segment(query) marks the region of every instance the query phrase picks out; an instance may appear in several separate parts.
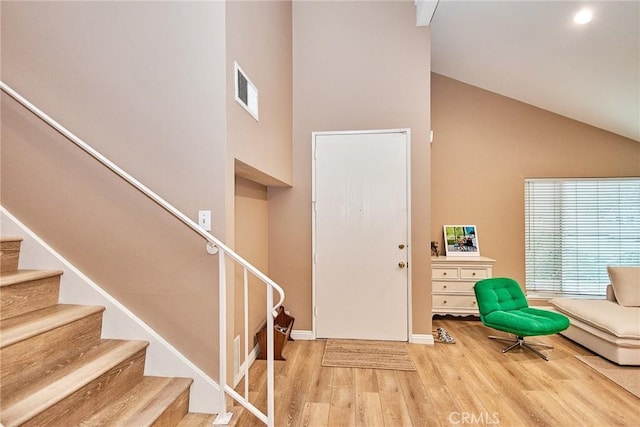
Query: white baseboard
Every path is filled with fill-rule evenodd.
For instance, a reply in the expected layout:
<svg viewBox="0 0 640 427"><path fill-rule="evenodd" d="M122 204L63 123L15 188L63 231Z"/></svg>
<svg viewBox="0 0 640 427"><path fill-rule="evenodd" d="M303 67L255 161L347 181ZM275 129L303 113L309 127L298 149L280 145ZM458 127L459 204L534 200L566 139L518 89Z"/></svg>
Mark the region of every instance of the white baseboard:
<svg viewBox="0 0 640 427"><path fill-rule="evenodd" d="M51 269L64 271L60 287L60 303L97 305L106 307L103 317L102 338L115 338L148 341L144 374L152 376L185 377L194 378L191 387L189 412L214 413L220 412L219 403L219 385L138 317L75 267L4 208L0 205L0 221L3 235L23 238L20 256L20 268Z"/></svg>
<svg viewBox="0 0 640 427"><path fill-rule="evenodd" d="M315 338L313 331L307 330L292 330L291 333L291 338L302 341L305 340L314 340Z"/></svg>
<svg viewBox="0 0 640 427"><path fill-rule="evenodd" d="M434 345L435 341L433 335L428 334L413 334L412 333L410 342L415 344Z"/></svg>

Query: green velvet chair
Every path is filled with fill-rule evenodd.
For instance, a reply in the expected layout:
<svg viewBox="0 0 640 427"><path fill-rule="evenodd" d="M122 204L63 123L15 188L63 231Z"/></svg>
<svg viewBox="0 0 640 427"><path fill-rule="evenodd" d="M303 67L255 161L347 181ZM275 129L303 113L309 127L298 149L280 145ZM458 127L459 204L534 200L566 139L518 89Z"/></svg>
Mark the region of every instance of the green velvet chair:
<svg viewBox="0 0 640 427"><path fill-rule="evenodd" d="M532 351L544 359L549 360L547 356L532 346L539 346L547 348L554 348L549 345L525 341L525 337L555 334L569 328L569 320L566 316L553 312L529 307L527 300L520 286L515 280L508 278L490 278L479 281L475 284L474 289L482 323L488 327L515 335L516 339L492 336L488 338L514 343L501 351L505 353L517 347L523 347Z"/></svg>

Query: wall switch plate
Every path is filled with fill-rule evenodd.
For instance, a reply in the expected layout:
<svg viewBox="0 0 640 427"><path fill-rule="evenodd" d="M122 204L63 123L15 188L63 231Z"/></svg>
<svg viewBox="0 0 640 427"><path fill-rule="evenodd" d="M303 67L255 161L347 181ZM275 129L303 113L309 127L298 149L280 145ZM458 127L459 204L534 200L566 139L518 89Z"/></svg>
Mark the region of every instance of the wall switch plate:
<svg viewBox="0 0 640 427"><path fill-rule="evenodd" d="M211 211L205 210L202 210L198 211L198 225L204 229L206 231L211 231Z"/></svg>

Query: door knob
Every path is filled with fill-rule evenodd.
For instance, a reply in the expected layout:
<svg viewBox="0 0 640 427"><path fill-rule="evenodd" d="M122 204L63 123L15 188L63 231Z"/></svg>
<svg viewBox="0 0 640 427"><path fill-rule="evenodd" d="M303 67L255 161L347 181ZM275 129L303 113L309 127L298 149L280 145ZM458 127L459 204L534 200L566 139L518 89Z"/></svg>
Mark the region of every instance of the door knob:
<svg viewBox="0 0 640 427"><path fill-rule="evenodd" d="M405 262L401 262L403 261L399 262L398 266L402 269L403 267L404 269L406 265Z"/></svg>
<svg viewBox="0 0 640 427"><path fill-rule="evenodd" d="M399 244L399 249L404 249L405 247L405 245L403 244Z"/></svg>

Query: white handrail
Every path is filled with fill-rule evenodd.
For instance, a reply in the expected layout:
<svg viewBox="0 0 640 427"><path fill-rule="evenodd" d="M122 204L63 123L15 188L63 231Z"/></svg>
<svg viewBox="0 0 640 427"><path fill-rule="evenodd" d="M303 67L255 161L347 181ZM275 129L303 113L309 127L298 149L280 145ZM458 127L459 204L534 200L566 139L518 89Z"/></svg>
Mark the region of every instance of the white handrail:
<svg viewBox="0 0 640 427"><path fill-rule="evenodd" d="M54 129L160 206L202 237L207 241L207 251L214 255L216 247L219 252L219 264L220 350L220 402L222 409L222 413L226 413L226 405L225 392L229 394L268 426L273 426L275 413L273 392L274 388L274 357L273 334L273 318L284 301L284 292L281 287L259 270L215 237L204 230L197 224L183 213L67 129L22 96L2 81L0 81L0 89L10 96ZM272 289L276 290L280 296L277 304L273 305L273 293L267 288L267 326L268 330L267 339L267 374L268 402L267 415L263 414L248 401L248 390L245 386L245 398L228 386L226 379L226 268L225 256L228 256L243 266L245 274L249 271ZM245 312L245 343L248 342L247 320ZM245 382L248 382L248 367L244 370ZM244 295L244 307L247 308L247 291ZM248 352L245 348L245 361ZM247 280L245 276L245 290Z"/></svg>
<svg viewBox="0 0 640 427"><path fill-rule="evenodd" d="M61 134L71 141L133 186L182 222L198 234L202 236L207 242L223 250L230 257L245 267L262 281L269 285L278 291L280 298L279 302L274 306L274 312L284 302L284 292L282 288L263 273L211 234L205 231L196 223L172 205L129 174L56 121L27 100L7 85L2 81L0 81L0 88L5 92L40 118Z"/></svg>

